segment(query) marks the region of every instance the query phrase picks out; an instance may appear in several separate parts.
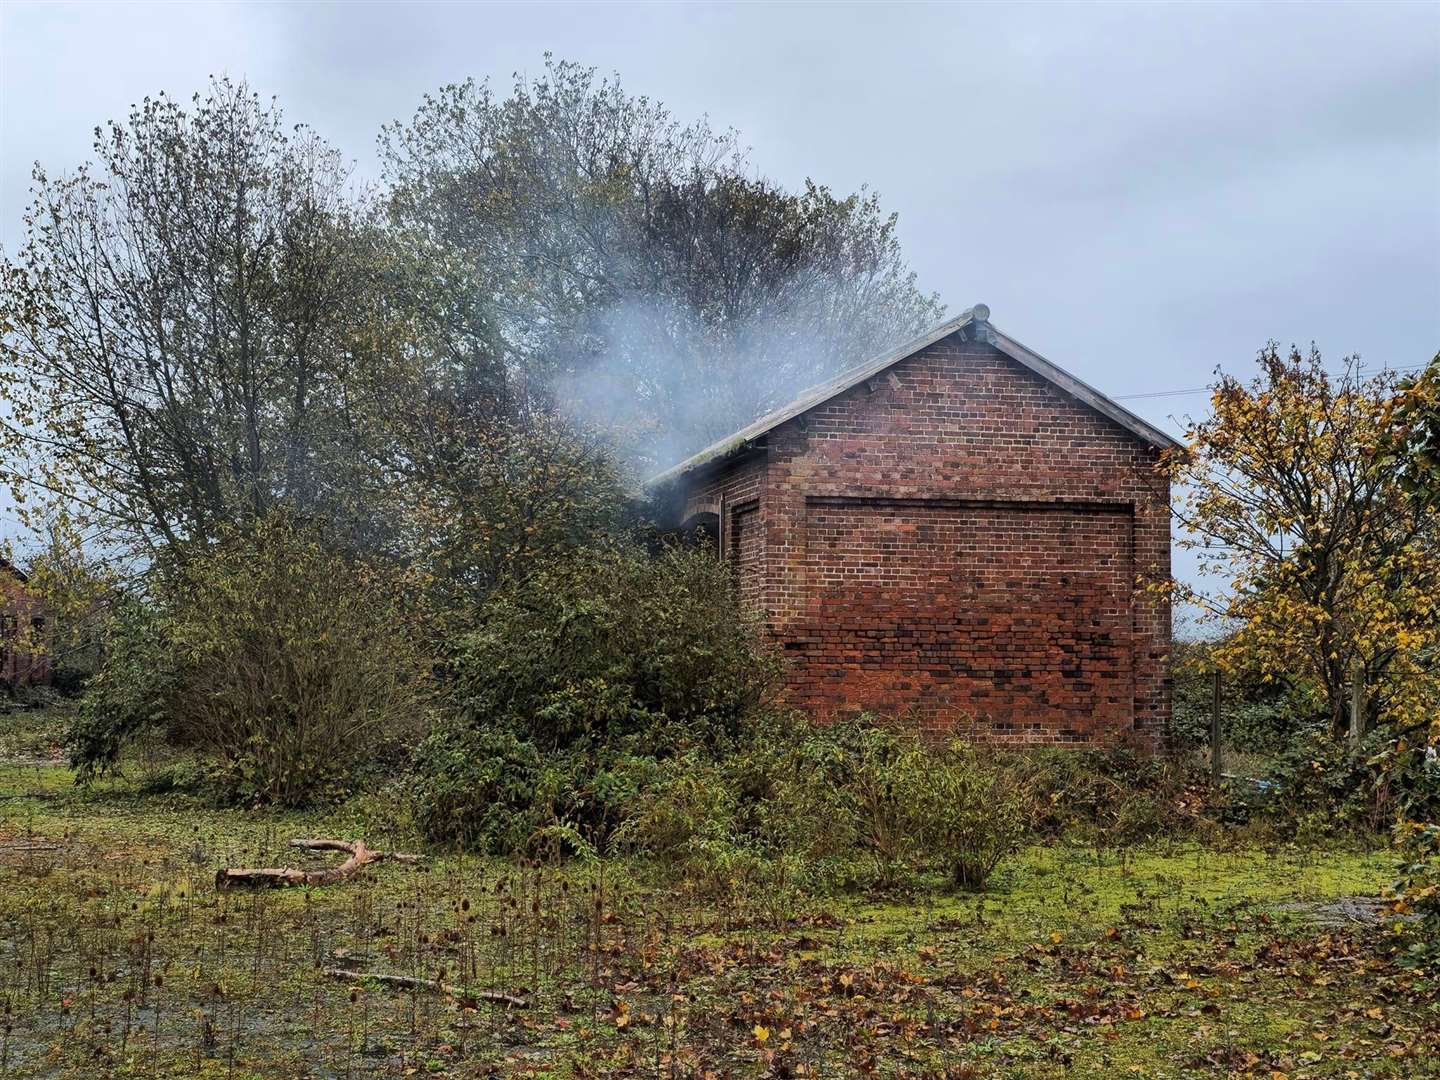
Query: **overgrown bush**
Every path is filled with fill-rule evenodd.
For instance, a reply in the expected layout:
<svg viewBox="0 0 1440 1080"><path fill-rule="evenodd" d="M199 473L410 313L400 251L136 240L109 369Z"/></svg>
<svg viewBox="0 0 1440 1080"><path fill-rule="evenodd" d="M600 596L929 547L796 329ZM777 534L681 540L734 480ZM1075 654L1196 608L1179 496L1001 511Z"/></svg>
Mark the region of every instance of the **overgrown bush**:
<svg viewBox="0 0 1440 1080"><path fill-rule="evenodd" d="M1123 745L1092 748L1036 748L1016 751L1011 766L1020 773L1030 794L1035 831L1051 838L1070 837L1103 846L1119 846L1141 842L1162 832L1184 829L1194 822L1203 807L1204 781L1175 761L1161 756L1140 754Z"/></svg>
<svg viewBox="0 0 1440 1080"><path fill-rule="evenodd" d="M761 647L754 623L737 610L731 566L702 551L669 546L653 556L637 546L618 544L574 554L493 593L482 606L476 630L463 641L456 667L458 698L469 723L510 727L546 750L578 745L631 743L660 757L691 746L718 747L735 737L764 697L778 669L772 653Z"/></svg>
<svg viewBox="0 0 1440 1080"><path fill-rule="evenodd" d="M78 781L87 783L116 765L123 747L142 731L162 727L171 722L170 705L178 691L179 675L166 621L157 605L135 597L125 597L113 605L104 629L105 660L85 684L85 690L67 739Z"/></svg>
<svg viewBox="0 0 1440 1080"><path fill-rule="evenodd" d="M178 565L158 570L154 606L131 608L117 621L104 667L93 680L72 739L74 757L83 777L114 762L123 742L145 724L164 724L174 740L210 756L220 792L227 798L292 806L341 795L366 763L389 761L422 730L426 720L428 671L379 572L334 550L319 532L280 514L236 530Z"/></svg>
<svg viewBox="0 0 1440 1080"><path fill-rule="evenodd" d="M849 846L872 863L875 883L884 888L895 884L900 874L916 861L925 800L923 780L929 757L924 746L913 736L863 717L809 730L799 744L791 782L799 790L809 790L817 813L829 820L833 847Z"/></svg>
<svg viewBox="0 0 1440 1080"><path fill-rule="evenodd" d="M1286 833L1328 835L1344 829L1367 835L1382 834L1391 828L1406 805L1413 801L1416 815L1431 807L1440 807L1440 779L1423 768L1423 750L1398 751L1386 732L1371 732L1358 748L1318 731L1296 740L1277 757L1264 775L1261 791L1249 799L1250 808Z"/></svg>
<svg viewBox="0 0 1440 1080"><path fill-rule="evenodd" d="M514 850L526 833L563 820L594 844L603 842L619 820L620 808L660 761L688 754L713 755L737 744L752 723L778 670L776 659L737 607L731 567L703 551L668 547L653 555L636 545L618 544L574 554L499 588L480 605L475 629L460 642L454 665L455 712L421 744L416 757L416 817L431 838L494 850ZM496 757L511 763L501 771Z"/></svg>
<svg viewBox="0 0 1440 1080"><path fill-rule="evenodd" d="M553 838L569 835L567 847L591 849L603 845L624 816L627 804L659 766L656 759L601 745L548 752L513 730L497 727L474 727L448 720L439 724L414 752L411 790L416 825L432 841L498 854L525 853L543 833Z"/></svg>
<svg viewBox="0 0 1440 1080"><path fill-rule="evenodd" d="M280 515L224 538L205 555L185 562L168 586L172 599L170 631L180 673L180 689L171 706L176 725L187 739L218 756L228 791L241 798L293 806L342 792L357 767L368 761L393 759L393 751L424 729L427 666L413 645L401 611L391 599L383 572L335 552L319 533Z"/></svg>
<svg viewBox="0 0 1440 1080"><path fill-rule="evenodd" d="M1440 959L1440 822L1404 819L1396 826L1395 841L1400 853L1399 875L1391 889L1397 913L1418 915L1421 923L1414 948L1418 959Z"/></svg>
<svg viewBox="0 0 1440 1080"><path fill-rule="evenodd" d="M770 887L801 886L814 890L857 883L889 888L916 871L936 869L958 888L983 889L996 866L1028 836L1029 809L1024 781L1003 758L960 743L934 748L911 733L861 719L820 726L792 718L763 725L757 738L720 759L681 758L667 763L653 786L636 797L619 833L637 850L692 879L724 887L742 865L753 879L768 870Z"/></svg>
<svg viewBox="0 0 1440 1080"><path fill-rule="evenodd" d="M760 881L769 889L801 888L817 892L861 881L892 884L912 849L902 791L910 774L885 792L880 763L898 763L901 742L884 730L857 723L820 727L795 714L766 714L721 756L694 751L663 763L652 780L629 804L617 837L628 851L646 856L664 872L685 877L712 894L725 895Z"/></svg>
<svg viewBox="0 0 1440 1080"><path fill-rule="evenodd" d="M762 895L781 905L789 902L797 891L822 892L825 884L805 850L800 831L811 818L807 813L781 823L775 811L776 772L784 752L772 753L758 742L720 758L695 751L659 763L649 782L638 790L625 806L624 818L612 836L617 850L644 859L659 873L698 892L712 902L728 904ZM759 783L763 791L744 783Z"/></svg>
<svg viewBox="0 0 1440 1080"><path fill-rule="evenodd" d="M1031 803L1027 779L992 756L982 756L973 746L956 741L919 764L916 833L941 862L955 887L982 891L999 863L1017 851L1029 834Z"/></svg>
<svg viewBox="0 0 1440 1080"><path fill-rule="evenodd" d="M1225 746L1239 752L1269 754L1279 752L1310 729L1324 726L1323 708L1313 689L1285 679L1265 679L1252 674L1226 676L1222 685L1221 731ZM1213 707L1213 642L1176 642L1172 655L1174 682L1172 733L1181 748L1209 746Z"/></svg>

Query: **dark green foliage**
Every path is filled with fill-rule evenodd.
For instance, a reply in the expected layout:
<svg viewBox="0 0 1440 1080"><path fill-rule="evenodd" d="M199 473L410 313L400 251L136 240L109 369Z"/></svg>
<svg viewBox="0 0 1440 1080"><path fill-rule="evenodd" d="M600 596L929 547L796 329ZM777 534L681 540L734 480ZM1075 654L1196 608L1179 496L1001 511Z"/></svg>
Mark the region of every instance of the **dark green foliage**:
<svg viewBox="0 0 1440 1080"><path fill-rule="evenodd" d="M508 731L475 729L452 723L432 733L420 746L413 764L418 778L416 821L423 832L434 840L494 851L518 850L541 823L537 818L535 800L543 760L535 746Z"/></svg>
<svg viewBox="0 0 1440 1080"><path fill-rule="evenodd" d="M87 782L115 767L121 751L128 741L145 729L164 726L169 720L168 703L178 686L177 662L161 612L155 606L134 597L118 601L106 629L106 655L104 664L89 678L81 704L67 738L78 782Z"/></svg>
<svg viewBox="0 0 1440 1080"><path fill-rule="evenodd" d="M703 551L667 548L654 557L633 546L615 545L556 561L521 582L498 590L482 604L477 629L463 641L456 667L457 691L466 723L510 729L547 751L602 744L665 757L690 746L717 747L736 736L769 687L777 670L775 660L761 647L753 624L736 612L731 567Z"/></svg>
<svg viewBox="0 0 1440 1080"><path fill-rule="evenodd" d="M638 778L661 760L689 753L709 755L736 742L752 722L777 672L777 661L737 609L730 567L703 551L668 547L652 557L637 546L617 545L578 553L498 589L481 604L475 629L461 643L455 665L455 712L420 745L416 766L417 817L431 837L496 850L514 850L533 831L553 822L569 822L593 842L602 842L618 821L619 808L638 788Z"/></svg>
<svg viewBox="0 0 1440 1080"><path fill-rule="evenodd" d="M1309 728L1323 724L1315 696L1287 680L1265 680L1252 675L1226 676L1222 680L1221 731L1225 746L1238 752L1267 754L1278 752ZM1177 642L1172 657L1174 684L1172 732L1180 748L1209 747L1213 705L1213 663L1209 658L1213 642Z"/></svg>
<svg viewBox="0 0 1440 1080"><path fill-rule="evenodd" d="M412 789L416 824L429 840L497 854L525 853L548 837L565 834L567 848L578 849L603 845L618 824L645 777L655 774L657 760L601 746L546 752L515 732L497 728L475 728L448 721L437 726L420 745L414 757Z"/></svg>
<svg viewBox="0 0 1440 1080"><path fill-rule="evenodd" d="M1288 831L1310 828L1323 833L1347 828L1371 835L1388 830L1399 816L1419 819L1440 817L1440 767L1426 758L1424 747L1407 746L1403 749L1383 732L1371 732L1359 748L1337 743L1319 731L1293 742L1274 762L1264 778L1264 789L1254 801L1256 810Z"/></svg>

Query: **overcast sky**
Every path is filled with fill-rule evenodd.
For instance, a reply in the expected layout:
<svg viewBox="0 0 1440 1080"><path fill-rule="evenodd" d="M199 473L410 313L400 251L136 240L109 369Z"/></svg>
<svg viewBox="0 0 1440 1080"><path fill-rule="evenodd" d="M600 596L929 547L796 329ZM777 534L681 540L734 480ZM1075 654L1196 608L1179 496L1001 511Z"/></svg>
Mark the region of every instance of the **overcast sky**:
<svg viewBox="0 0 1440 1080"><path fill-rule="evenodd" d="M544 51L620 73L629 89L662 99L681 119L703 115L741 130L760 170L791 185L810 177L844 191L869 183L899 215L904 244L925 288L936 289L954 311L985 300L1000 328L1115 396L1204 386L1216 364L1243 370L1266 338L1317 343L1337 362L1348 352L1395 367L1424 363L1440 345L1440 4L1141 4L993 6L610 4L230 4L0 3L0 244L15 251L33 160L58 171L88 157L92 128L154 91L189 96L214 72L244 77L352 156L361 176L375 176L374 137L382 122L410 115L424 92L471 74L507 85L512 72L539 72ZM1128 400L1156 423L1205 405L1204 395Z"/></svg>
<svg viewBox="0 0 1440 1080"><path fill-rule="evenodd" d="M718 125L739 127L761 172L795 186L808 176L846 192L868 182L899 215L905 248L922 281L956 311L983 299L997 326L1114 396L1203 387L1216 365L1243 371L1266 339L1316 343L1335 360L1358 351L1370 365L1423 364L1440 346L1440 4L1178 5L617 5L34 3L0 0L0 243L14 252L33 160L60 171L87 157L92 127L158 90L186 98L215 73L243 77L352 156L362 177L376 175L374 138L381 123L410 115L424 92L471 75L508 85L513 71L539 72L544 51L620 73L627 88L665 101L681 119L707 114ZM1204 408L1204 394L1126 400L1138 413L1178 431L1171 417Z"/></svg>

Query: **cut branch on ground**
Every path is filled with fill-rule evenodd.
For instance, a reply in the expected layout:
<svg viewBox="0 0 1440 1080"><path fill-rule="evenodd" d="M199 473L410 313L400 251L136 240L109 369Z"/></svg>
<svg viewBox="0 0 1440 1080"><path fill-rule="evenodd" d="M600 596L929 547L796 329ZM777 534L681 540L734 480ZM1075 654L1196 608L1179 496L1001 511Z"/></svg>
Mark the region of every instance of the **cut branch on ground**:
<svg viewBox="0 0 1440 1080"><path fill-rule="evenodd" d="M423 856L370 849L361 840L305 839L291 840L291 846L313 851L342 851L351 856L338 866L313 871L290 868L222 868L217 870L215 881L217 890L223 891L241 887L285 887L296 886L311 887L333 884L351 878L367 865L387 860L411 864L423 862Z"/></svg>
<svg viewBox="0 0 1440 1080"><path fill-rule="evenodd" d="M521 1009L528 1007L528 999L502 992L459 987L436 980L392 974L364 972L340 968L333 968L322 971L325 977L352 981L365 980L412 990L421 990L453 997L463 1004L484 1001Z"/></svg>

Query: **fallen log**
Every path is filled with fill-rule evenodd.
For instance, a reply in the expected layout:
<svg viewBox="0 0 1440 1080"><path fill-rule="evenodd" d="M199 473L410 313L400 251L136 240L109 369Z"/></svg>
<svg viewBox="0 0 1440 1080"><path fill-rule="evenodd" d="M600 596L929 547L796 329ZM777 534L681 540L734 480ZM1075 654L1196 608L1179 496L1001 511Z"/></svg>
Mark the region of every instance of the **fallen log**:
<svg viewBox="0 0 1440 1080"><path fill-rule="evenodd" d="M369 864L388 860L411 864L423 862L423 856L381 851L367 848L362 840L350 841L323 839L296 839L291 841L291 846L309 850L333 850L347 853L350 857L338 866L312 871L290 868L221 868L216 871L215 882L217 890L223 891L239 887L260 887L319 886L333 884L352 877Z"/></svg>
<svg viewBox="0 0 1440 1080"><path fill-rule="evenodd" d="M392 974L374 973L337 968L323 970L325 977L348 980L369 980L388 985L451 996L464 1003L484 1001L519 1009L528 1008L528 999L498 991L471 989L448 984L435 980Z"/></svg>

